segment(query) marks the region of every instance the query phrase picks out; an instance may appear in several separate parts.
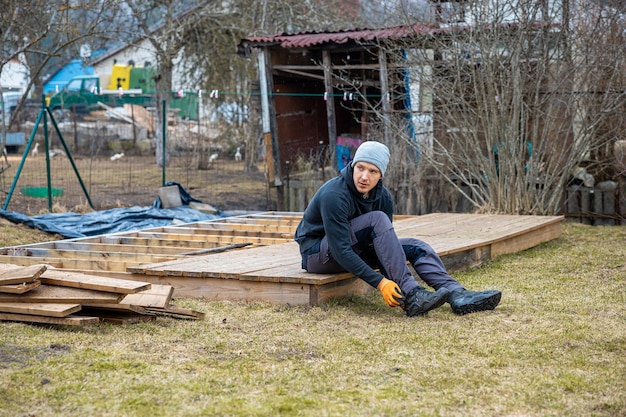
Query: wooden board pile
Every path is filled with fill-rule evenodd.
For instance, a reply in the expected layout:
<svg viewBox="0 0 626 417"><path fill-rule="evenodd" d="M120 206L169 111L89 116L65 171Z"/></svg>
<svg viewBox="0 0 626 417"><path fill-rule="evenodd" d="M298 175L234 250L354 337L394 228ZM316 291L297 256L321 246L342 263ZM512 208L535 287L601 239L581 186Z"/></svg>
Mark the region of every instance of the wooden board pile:
<svg viewBox="0 0 626 417"><path fill-rule="evenodd" d="M158 314L195 319L203 318L203 313L178 307L170 303L175 289L169 285L157 285L145 282L104 277L60 270L42 264L27 266L0 264L0 320L69 325L87 325L102 322L125 324L154 320Z"/></svg>

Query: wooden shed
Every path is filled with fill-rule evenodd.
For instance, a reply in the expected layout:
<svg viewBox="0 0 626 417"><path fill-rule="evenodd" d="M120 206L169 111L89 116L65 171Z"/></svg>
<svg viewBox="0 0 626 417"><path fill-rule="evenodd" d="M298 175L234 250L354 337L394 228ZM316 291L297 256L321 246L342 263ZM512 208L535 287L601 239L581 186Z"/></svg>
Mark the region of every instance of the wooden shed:
<svg viewBox="0 0 626 417"><path fill-rule="evenodd" d="M278 190L277 206L279 210L303 211L309 198L320 183L329 177L322 168L330 167L332 175L345 166L356 148L362 141L374 139L396 148L391 151L397 156L404 155L405 166L396 172L392 169L386 184L405 189L395 196L401 213L415 213L403 199L412 192L411 182L416 175L413 168L419 164L419 154L432 147L433 141L454 153L453 149L463 143L455 129L455 120L461 119L450 103L437 101L434 84L441 85L460 77L441 55L448 44L453 51L454 45L475 29L470 26L447 26L434 23L399 26L386 28L252 37L241 40L238 53L246 57L256 57L258 61L262 126L270 184ZM321 173L316 180L285 187L291 168L300 159L312 162ZM436 196L437 192L451 185L437 182L428 197L434 202L428 211L469 211L462 201L450 203L449 196ZM477 151L477 158L489 157L491 148L486 141ZM506 28L512 32L519 29L509 23ZM295 188L286 198L284 188ZM434 185L437 176L427 182ZM418 153L407 142L414 143Z"/></svg>
<svg viewBox="0 0 626 417"><path fill-rule="evenodd" d="M341 169L349 159L348 153L370 136L370 130L376 125L376 137L384 142L380 135L386 135L386 117L392 108L407 106L405 97L391 90L397 83L397 65L381 45L411 36L428 37L443 30L437 25L416 24L389 28L253 37L240 41L238 54L251 58L255 50L258 61L263 132L270 168L270 180L275 187L283 187L289 164L300 158L320 161L320 166L324 164L324 158L330 158L330 167ZM381 112L376 115L367 109L379 107Z"/></svg>

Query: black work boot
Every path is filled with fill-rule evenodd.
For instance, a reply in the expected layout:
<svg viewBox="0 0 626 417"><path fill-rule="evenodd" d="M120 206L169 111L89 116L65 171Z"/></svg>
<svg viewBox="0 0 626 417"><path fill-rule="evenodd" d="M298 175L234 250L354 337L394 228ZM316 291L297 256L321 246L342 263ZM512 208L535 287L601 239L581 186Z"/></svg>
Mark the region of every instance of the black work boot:
<svg viewBox="0 0 626 417"><path fill-rule="evenodd" d="M458 289L451 292L448 301L450 304L454 313L458 315L463 315L476 312L488 310L493 310L499 304L501 297L501 292L497 290L492 290L479 292L462 289Z"/></svg>
<svg viewBox="0 0 626 417"><path fill-rule="evenodd" d="M407 294L405 296L403 300L403 309L409 317L424 315L429 311L443 305L448 299L450 293L448 289L444 288L441 288L435 292L426 291L423 287L416 287Z"/></svg>

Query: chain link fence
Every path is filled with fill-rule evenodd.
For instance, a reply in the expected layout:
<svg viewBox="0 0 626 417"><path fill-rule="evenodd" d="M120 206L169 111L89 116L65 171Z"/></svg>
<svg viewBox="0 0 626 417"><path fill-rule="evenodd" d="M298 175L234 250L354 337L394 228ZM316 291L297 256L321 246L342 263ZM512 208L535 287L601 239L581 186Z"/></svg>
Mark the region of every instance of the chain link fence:
<svg viewBox="0 0 626 417"><path fill-rule="evenodd" d="M233 190L233 201L226 202L218 201L233 176L252 182L247 210L264 210L270 207L262 167L253 172L247 172L244 164L246 148L239 124L217 116L215 105L212 112L184 111L184 115L193 114L194 118L180 116L181 110L168 114L165 141L168 156L166 166L161 166L155 155L157 140L164 140L155 136L155 111L135 105L125 105L124 107L93 112L83 115L67 112L53 114L54 121L44 109L21 124L21 129L25 134L25 144L15 153L3 155L0 188L3 198L3 209L31 215L52 211L102 210L111 208L152 205L158 196L159 188L169 182L179 183L195 198L218 206L222 203L235 204L237 190ZM190 101L195 107L197 102Z"/></svg>

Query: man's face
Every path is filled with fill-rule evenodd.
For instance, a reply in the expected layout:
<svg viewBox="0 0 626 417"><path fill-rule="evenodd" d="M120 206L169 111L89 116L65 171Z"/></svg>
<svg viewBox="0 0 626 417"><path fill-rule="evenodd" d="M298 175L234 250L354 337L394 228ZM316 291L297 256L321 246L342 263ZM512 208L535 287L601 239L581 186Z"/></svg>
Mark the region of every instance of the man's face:
<svg viewBox="0 0 626 417"><path fill-rule="evenodd" d="M356 189L363 194L367 194L375 187L382 177L380 170L373 164L366 162L359 161L354 165L353 172L353 179Z"/></svg>

